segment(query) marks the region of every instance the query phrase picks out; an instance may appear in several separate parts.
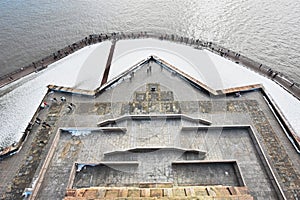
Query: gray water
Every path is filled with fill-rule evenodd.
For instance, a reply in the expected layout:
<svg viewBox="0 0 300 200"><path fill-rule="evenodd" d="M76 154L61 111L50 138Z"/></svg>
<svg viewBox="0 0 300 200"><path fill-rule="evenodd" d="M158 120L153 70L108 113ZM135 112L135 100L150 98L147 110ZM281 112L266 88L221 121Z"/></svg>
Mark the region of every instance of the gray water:
<svg viewBox="0 0 300 200"><path fill-rule="evenodd" d="M59 0L0 0L0 75L3 75L43 57L90 34L108 32L133 32L146 31L175 34L212 41L237 51L274 69L283 73L289 78L300 84L300 70L299 66L300 60L300 0L294 0L192 0L188 1L172 0L148 0L144 1L138 0Z"/></svg>

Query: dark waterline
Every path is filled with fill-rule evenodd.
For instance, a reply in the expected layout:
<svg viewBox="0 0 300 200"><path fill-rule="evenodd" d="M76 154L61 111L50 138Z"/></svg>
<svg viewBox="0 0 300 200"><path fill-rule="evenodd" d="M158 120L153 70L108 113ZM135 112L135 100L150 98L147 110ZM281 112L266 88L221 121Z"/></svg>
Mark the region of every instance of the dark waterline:
<svg viewBox="0 0 300 200"><path fill-rule="evenodd" d="M300 69L298 65L300 61L299 51L300 47L300 24L298 23L300 6L297 2L290 0L282 1L259 0L245 1L222 1L190 1L186 2L169 0L159 1L150 0L141 2L136 0L118 1L114 0L108 1L85 0L77 1L55 1L43 0L38 2L34 1L7 0L0 2L0 75L6 74L45 56L92 33L113 32L132 32L147 31L174 34L208 40L237 51L251 58L285 74L289 78L300 83Z"/></svg>

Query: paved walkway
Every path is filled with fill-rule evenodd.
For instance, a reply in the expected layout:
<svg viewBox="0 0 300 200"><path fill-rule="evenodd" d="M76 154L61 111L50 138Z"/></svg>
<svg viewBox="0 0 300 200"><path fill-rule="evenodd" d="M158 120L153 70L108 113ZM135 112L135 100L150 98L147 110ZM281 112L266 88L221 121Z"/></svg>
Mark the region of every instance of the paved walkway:
<svg viewBox="0 0 300 200"><path fill-rule="evenodd" d="M42 121L47 123L48 125L35 125L19 153L4 160L0 162L0 169L1 167L0 176L0 195L0 199L6 200L11 199L11 200L20 199L25 188L30 187L33 180L37 173L39 168L46 156L50 145L54 135L56 135L52 133L56 130L55 124L59 116L60 111L63 105L54 103L50 108L46 108L40 112L38 116Z"/></svg>
<svg viewBox="0 0 300 200"><path fill-rule="evenodd" d="M107 81L109 73L112 60L114 51L116 44L116 40L113 40L110 51L108 59L106 65L105 70L103 76L103 78L101 82L101 86L105 84Z"/></svg>

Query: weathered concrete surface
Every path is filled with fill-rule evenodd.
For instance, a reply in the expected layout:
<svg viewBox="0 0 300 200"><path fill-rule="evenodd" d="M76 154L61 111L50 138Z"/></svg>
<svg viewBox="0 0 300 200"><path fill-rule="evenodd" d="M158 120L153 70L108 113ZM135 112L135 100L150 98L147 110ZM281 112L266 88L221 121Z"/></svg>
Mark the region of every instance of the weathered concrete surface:
<svg viewBox="0 0 300 200"><path fill-rule="evenodd" d="M39 168L43 162L43 160L46 156L53 138L53 133L56 129L55 124L59 116L60 111L63 103L59 104L55 103L48 108L45 108L39 112L37 117L41 120L40 124L35 124L25 143L19 153L13 156L8 158L1 161L0 162L1 173L0 174L2 187L1 188L1 199L21 199L22 194L25 188L30 187L33 180L38 172ZM47 124L43 124L44 121Z"/></svg>
<svg viewBox="0 0 300 200"><path fill-rule="evenodd" d="M68 101L62 105L60 116L57 120L55 127L69 127L80 128L89 127L96 128L99 122L108 119L117 118L123 115L129 115L142 113L151 114L181 113L197 118L202 118L211 121L213 125L251 125L272 168L279 183L288 199L296 197L300 191L299 182L299 158L296 152L287 140L283 131L264 100L260 91L242 93L242 97L227 96L213 97L192 86L171 72L163 69L155 63L149 63L152 67L151 73L145 68L136 71L134 78L126 79L94 98L83 96L58 93L54 93L52 97L59 98L63 94ZM105 160L105 152L118 151L139 147L148 147L159 146L201 150L206 152L205 160L236 160L246 185L249 187L250 194L257 199L277 199L274 187L271 183L273 178L265 169L260 156L257 152L257 145L253 141L247 129L199 129L187 131L182 131L183 126L200 126L200 123L174 119L157 120L124 120L112 126L127 127L127 132L89 132L87 128L85 132L71 134L65 131L61 133L59 142L42 183L37 199L63 199L74 162L83 163L97 163ZM147 153L140 157L138 171L143 172L138 174L150 182L164 182L169 180L176 182L172 176L173 170L170 163L181 158L173 152L166 154L157 151L157 157ZM92 175L82 178L82 184L90 186L93 181ZM118 178L118 174L112 173L105 183L114 183ZM191 183L195 183L193 171L196 173L199 168L197 166L189 171ZM184 173L180 173L177 183L184 183ZM133 183L140 180L132 176L128 178L128 183ZM149 91L149 84L156 87L155 91ZM73 103L72 109L68 108L69 102ZM164 107L166 101L170 106ZM135 158L128 156L129 160ZM148 98L143 97L148 94ZM201 175L201 170L197 172Z"/></svg>
<svg viewBox="0 0 300 200"><path fill-rule="evenodd" d="M242 94L241 98L235 98L228 96L214 98L200 92L169 72L152 63L152 69L151 73L144 68L137 71L132 79L126 79L116 87L112 88L96 98L91 103L89 98L77 96L72 96L72 100L76 106L75 111L64 116L60 122L60 126L73 126L94 127L98 121L117 117L124 114L153 113L166 113L162 106L153 106L160 102L156 98L139 98L147 93L147 83L155 83L159 80L159 86L156 91L172 91L173 96L170 102L178 102L175 113L182 113L211 120L213 124L225 125L248 124L252 125L264 151L268 154L274 148L280 146L287 149L292 156L297 155L290 145L286 146L281 145L281 141L272 136L275 143L268 143L268 139L260 127L268 126L270 119L274 125L276 120L270 111L263 114L262 110L269 110L259 91ZM274 192L266 175L264 170L247 132L229 132L225 134L221 131L198 132L184 133L180 134L180 128L183 124L173 121L159 121L153 120L149 122L133 122L133 121L117 123L116 126L127 127L129 131L125 134L93 134L87 137L73 138L74 142L81 144L76 146L76 151L66 160L63 167L70 166L73 161L90 162L89 159L100 162L103 158L104 150L110 151L114 149L125 149L137 146L171 146L179 146L187 148L207 148L208 155L207 159L242 159L239 165L245 181L253 195L259 199L264 199L271 196L276 199ZM299 159L287 159L288 164L282 163L285 167L274 167L275 173L286 194L292 197L297 190L299 169ZM267 156L272 163L280 156L288 156L287 151L273 157ZM53 163L57 168L56 159L62 164L62 158L57 154L54 158ZM50 193L51 187L45 186L40 195ZM274 128L278 135L285 135L277 124ZM294 188L289 187L284 179L285 175L290 178L289 184L293 182ZM99 146L99 141L104 141L99 149L95 148L91 149L86 147ZM68 144L64 142L73 141L67 138L61 140L63 146ZM289 175L289 170L295 170L295 177ZM51 174L55 175L55 170L49 173L49 184L51 179ZM185 122L185 126L196 125ZM264 177L265 181L256 181ZM224 147L218 150L214 147ZM62 195L64 191L56 192ZM257 164L252 163L256 158ZM256 170L251 174L250 169ZM152 163L158 163L155 159ZM269 127L268 131L273 131ZM65 179L70 178L65 175ZM162 181L167 179L158 179ZM292 164L294 167L289 168ZM87 150L79 150L81 148Z"/></svg>

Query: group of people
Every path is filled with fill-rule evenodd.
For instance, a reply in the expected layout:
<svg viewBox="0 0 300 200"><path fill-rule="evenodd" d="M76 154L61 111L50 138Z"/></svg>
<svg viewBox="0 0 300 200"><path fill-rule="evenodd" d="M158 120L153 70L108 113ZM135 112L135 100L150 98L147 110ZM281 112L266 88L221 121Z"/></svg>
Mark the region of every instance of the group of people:
<svg viewBox="0 0 300 200"><path fill-rule="evenodd" d="M35 121L36 124L41 125L42 123L42 127L45 128L50 128L51 126L47 123L44 121L43 123L41 119L37 117Z"/></svg>
<svg viewBox="0 0 300 200"><path fill-rule="evenodd" d="M37 117L38 118L36 118L34 123L40 125L42 125L43 128L50 128L51 126L47 123L44 121L43 123L41 119ZM67 106L67 108L69 112L75 109L75 105L73 103L69 103ZM46 108L50 106L45 100L41 105L40 108L42 109ZM49 100L53 102L54 103L59 103L58 99L55 97L54 97ZM60 99L61 103L63 103L67 101L65 97L63 96L61 96Z"/></svg>
<svg viewBox="0 0 300 200"><path fill-rule="evenodd" d="M50 100L55 103L58 103L58 101L56 97L52 98ZM61 102L66 102L66 98L63 96L60 97Z"/></svg>

